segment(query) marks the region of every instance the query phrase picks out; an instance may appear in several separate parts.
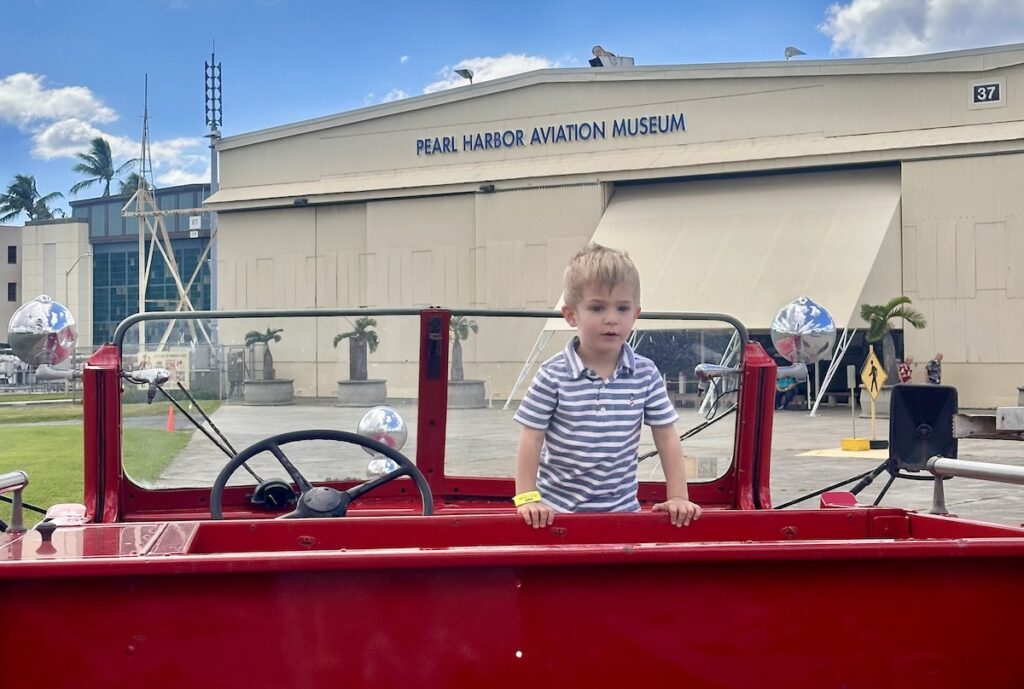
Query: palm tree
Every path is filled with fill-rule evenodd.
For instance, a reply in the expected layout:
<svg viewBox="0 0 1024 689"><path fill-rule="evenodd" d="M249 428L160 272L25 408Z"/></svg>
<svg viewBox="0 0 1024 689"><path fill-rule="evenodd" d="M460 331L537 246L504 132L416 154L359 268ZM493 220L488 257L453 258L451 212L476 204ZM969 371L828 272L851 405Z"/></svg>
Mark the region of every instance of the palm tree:
<svg viewBox="0 0 1024 689"><path fill-rule="evenodd" d="M89 188L97 183L104 182L103 198L109 196L111 181L131 168L137 162L133 159L115 169L109 143L103 137L96 137L90 141L90 151L86 153L77 153L76 156L81 162L74 166L73 171L89 176L89 179L81 181L72 186L70 190L72 194L77 194L80 190Z"/></svg>
<svg viewBox="0 0 1024 689"><path fill-rule="evenodd" d="M29 220L51 218L52 214L49 204L59 198L63 198L62 194L58 192L42 195L38 192L34 176L28 175L16 174L13 180L4 193L0 195L0 222L5 222L14 218L21 213L25 213Z"/></svg>
<svg viewBox="0 0 1024 689"><path fill-rule="evenodd" d="M245 336L245 345L250 348L257 343L261 343L265 345L263 356L263 369L262 374L263 380L273 380L275 376L273 365L273 359L269 345L270 341L278 342L282 339L280 334L284 330L268 328L264 334L257 331L249 331Z"/></svg>
<svg viewBox="0 0 1024 689"><path fill-rule="evenodd" d="M897 318L902 319L917 329L923 328L927 325L924 316L916 310L910 307L911 299L904 296L893 299L883 305L862 304L860 313L860 317L870 325L866 337L869 344L881 340L883 344L883 364L889 380L894 382L898 380L898 375L894 341L892 335L890 321Z"/></svg>
<svg viewBox="0 0 1024 689"><path fill-rule="evenodd" d="M124 179L120 181L119 195L131 196L141 187L145 188L147 185L144 178L137 172L130 172Z"/></svg>
<svg viewBox="0 0 1024 689"><path fill-rule="evenodd" d="M367 360L368 356L367 349L371 353L375 352L379 344L378 334L371 328L377 327L377 321L369 317L361 317L354 322L353 330L336 335L333 342L335 349L343 339L349 339L350 355L350 380L357 381L366 381L368 377Z"/></svg>
<svg viewBox="0 0 1024 689"><path fill-rule="evenodd" d="M449 324L452 335L452 351L451 374L450 379L453 381L464 381L464 376L461 341L468 339L471 330L474 333L478 332L478 326L476 322L463 316L458 316L451 319Z"/></svg>
<svg viewBox="0 0 1024 689"><path fill-rule="evenodd" d="M42 219L51 219L55 217L55 210L60 213L60 209L50 209L47 203L42 199L38 199L33 208L33 219L41 220ZM63 217L63 213L58 217Z"/></svg>

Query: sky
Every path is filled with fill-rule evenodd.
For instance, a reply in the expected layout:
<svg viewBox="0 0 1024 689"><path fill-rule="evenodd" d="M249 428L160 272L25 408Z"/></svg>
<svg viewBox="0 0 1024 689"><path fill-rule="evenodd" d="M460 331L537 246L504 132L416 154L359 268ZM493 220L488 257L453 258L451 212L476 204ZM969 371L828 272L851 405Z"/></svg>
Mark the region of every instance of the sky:
<svg viewBox="0 0 1024 689"><path fill-rule="evenodd" d="M910 55L1024 42L1024 0L775 0L646 0L639 2L592 0L524 0L508 3L441 2L406 0L355 3L337 0L5 0L3 39L0 43L0 191L18 174L34 175L39 193L62 192L65 198L54 206L67 210L67 201L101 194L97 186L71 197L69 187L84 178L71 170L94 136L108 139L117 165L140 155L147 77L150 139L155 182L159 187L209 180L209 145L204 117L204 63L215 49L223 73L223 136L231 136L465 85L453 69L470 68L478 82L542 68L586 68L595 44L644 66L781 60L787 45L804 51L796 60Z"/></svg>

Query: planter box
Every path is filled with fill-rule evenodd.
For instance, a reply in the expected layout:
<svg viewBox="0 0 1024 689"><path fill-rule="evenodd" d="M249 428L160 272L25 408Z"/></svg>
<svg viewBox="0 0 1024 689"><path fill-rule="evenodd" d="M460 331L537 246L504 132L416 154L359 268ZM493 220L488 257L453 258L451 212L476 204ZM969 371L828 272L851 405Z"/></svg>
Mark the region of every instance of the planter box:
<svg viewBox="0 0 1024 689"><path fill-rule="evenodd" d="M387 395L386 386L386 381L381 379L370 379L372 380L360 381L347 380L337 382L337 406L348 407L367 407L385 404Z"/></svg>
<svg viewBox="0 0 1024 689"><path fill-rule="evenodd" d="M464 380L462 381L448 381L448 409L482 408L486 406L484 380Z"/></svg>
<svg viewBox="0 0 1024 689"><path fill-rule="evenodd" d="M245 380L244 385L244 404L252 406L267 406L290 405L294 403L293 379L274 379L272 380Z"/></svg>

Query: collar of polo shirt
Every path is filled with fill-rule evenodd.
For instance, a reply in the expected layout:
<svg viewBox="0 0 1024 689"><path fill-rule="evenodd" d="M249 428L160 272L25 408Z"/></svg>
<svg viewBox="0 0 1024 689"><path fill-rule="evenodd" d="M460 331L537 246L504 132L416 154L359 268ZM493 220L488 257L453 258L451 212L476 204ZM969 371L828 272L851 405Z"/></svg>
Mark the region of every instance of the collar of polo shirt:
<svg viewBox="0 0 1024 689"><path fill-rule="evenodd" d="M572 380L580 379L588 370L584 365L577 351L579 344L579 336L574 336L564 350ZM631 374L635 372L635 359L633 350L628 343L624 343L620 355L617 368L619 371L624 370Z"/></svg>

